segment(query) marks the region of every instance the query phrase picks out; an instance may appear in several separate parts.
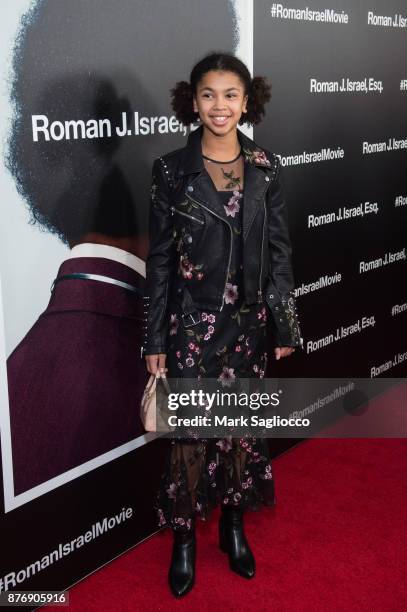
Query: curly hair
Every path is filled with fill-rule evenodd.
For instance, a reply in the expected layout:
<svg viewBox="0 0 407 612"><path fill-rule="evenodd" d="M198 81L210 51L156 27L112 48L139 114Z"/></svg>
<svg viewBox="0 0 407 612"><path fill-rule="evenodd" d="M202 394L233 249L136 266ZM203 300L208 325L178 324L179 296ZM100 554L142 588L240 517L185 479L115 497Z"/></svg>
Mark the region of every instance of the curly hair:
<svg viewBox="0 0 407 612"><path fill-rule="evenodd" d="M172 107L178 120L186 125L196 122L199 114L193 110L193 97L196 93L198 84L206 73L212 70L233 72L239 77L244 86L244 95L248 94L247 111L239 120L240 125L246 123L253 125L260 123L265 112L265 104L271 99L271 86L266 77L256 76L252 78L246 65L233 54L221 52L213 52L201 59L192 69L190 75L190 82L180 81L170 90L172 99Z"/></svg>

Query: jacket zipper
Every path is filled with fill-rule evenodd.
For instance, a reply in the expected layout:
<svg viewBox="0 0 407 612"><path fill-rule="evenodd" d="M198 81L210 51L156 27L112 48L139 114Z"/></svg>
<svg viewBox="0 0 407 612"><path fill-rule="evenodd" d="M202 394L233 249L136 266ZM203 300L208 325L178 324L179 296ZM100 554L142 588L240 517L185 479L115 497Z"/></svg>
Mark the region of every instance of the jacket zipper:
<svg viewBox="0 0 407 612"><path fill-rule="evenodd" d="M173 213L176 212L186 217L194 220L203 225L204 223L204 221L184 212L179 210L173 206L170 207L170 208Z"/></svg>
<svg viewBox="0 0 407 612"><path fill-rule="evenodd" d="M262 299L261 279L262 275L263 259L263 253L264 233L264 229L266 216L266 212L265 199L263 200L264 208L264 215L263 224L262 235L261 250L260 259L261 263L260 268L259 282L258 297L258 303L261 303Z"/></svg>
<svg viewBox="0 0 407 612"><path fill-rule="evenodd" d="M185 194L187 198L188 198L195 203L205 209L211 214L217 217L222 221L229 227L231 240L230 244L228 264L227 269L225 282L221 306L220 311L222 311L224 304L225 294L228 277L232 252L233 236L233 232L232 228L228 222L219 215L199 202L195 201L190 195Z"/></svg>

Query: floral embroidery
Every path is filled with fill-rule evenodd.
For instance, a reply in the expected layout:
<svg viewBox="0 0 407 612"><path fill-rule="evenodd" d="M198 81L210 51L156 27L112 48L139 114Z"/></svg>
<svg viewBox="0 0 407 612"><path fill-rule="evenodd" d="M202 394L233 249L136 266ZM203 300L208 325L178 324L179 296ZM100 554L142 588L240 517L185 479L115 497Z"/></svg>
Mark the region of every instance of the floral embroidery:
<svg viewBox="0 0 407 612"><path fill-rule="evenodd" d="M222 173L224 178L228 179L228 181L224 187L226 188L224 189L233 189L237 187L240 187L241 177L235 177L233 176L234 172L233 168L230 172L226 172L221 166Z"/></svg>
<svg viewBox="0 0 407 612"><path fill-rule="evenodd" d="M234 304L236 300L238 297L238 289L237 285L234 285L230 283L227 283L226 286L224 295L226 304Z"/></svg>
<svg viewBox="0 0 407 612"><path fill-rule="evenodd" d="M230 437L229 438L225 438L221 440L219 440L216 444L220 449L221 451L225 452L229 452L232 448L232 443Z"/></svg>
<svg viewBox="0 0 407 612"><path fill-rule="evenodd" d="M216 462L210 462L208 465L208 471L210 476L212 476L214 473L217 467L217 466Z"/></svg>
<svg viewBox="0 0 407 612"><path fill-rule="evenodd" d="M203 337L205 341L211 340L210 339L215 330L214 326L211 324L216 322L216 316L213 314L209 314L205 312L201 312L201 321L205 323L208 323L207 330Z"/></svg>
<svg viewBox="0 0 407 612"><path fill-rule="evenodd" d="M240 440L240 444L242 447L243 448L250 452L251 447L250 446L248 442L244 438Z"/></svg>
<svg viewBox="0 0 407 612"><path fill-rule="evenodd" d="M180 453L176 450L178 445L176 440L171 441L175 452L167 466L166 471L162 476L162 487L159 489L155 506L158 517L158 527L169 526L178 531L188 532L192 528L194 515L206 520L211 510L219 501L224 505L238 506L244 509L248 508L257 509L261 502L269 506L276 504L273 477L267 442L263 438L247 437L236 439L228 436L214 443L214 440L196 439L196 445L187 440L188 444ZM189 466L194 475L192 513L185 506L185 496L190 494L188 487ZM181 475L178 486L173 482L177 474ZM222 490L217 490L218 483L222 482ZM219 480L216 475L219 469L222 473ZM240 464L242 468L236 470L236 464ZM204 461L201 470L198 462Z"/></svg>
<svg viewBox="0 0 407 612"><path fill-rule="evenodd" d="M188 255L185 254L180 256L180 271L183 277L187 279L192 279L193 276L192 272L193 268L193 264L188 260Z"/></svg>
<svg viewBox="0 0 407 612"><path fill-rule="evenodd" d="M229 368L226 366L224 366L222 371L218 378L222 383L222 385L230 386L230 385L236 378L235 374L234 373L234 368Z"/></svg>
<svg viewBox="0 0 407 612"><path fill-rule="evenodd" d="M246 480L242 481L242 488L245 489L246 489L252 486L253 481L252 477L248 477ZM245 471L245 473L248 473L248 471Z"/></svg>
<svg viewBox="0 0 407 612"><path fill-rule="evenodd" d="M184 207L187 213L195 212L194 211L194 209L197 210L199 209L199 206L190 200L188 199L180 203L179 204L180 208L183 207Z"/></svg>
<svg viewBox="0 0 407 612"><path fill-rule="evenodd" d="M225 211L227 216L230 216L235 217L235 215L240 209L240 205L239 200L243 198L243 194L236 190L235 190L225 206L224 204Z"/></svg>
<svg viewBox="0 0 407 612"><path fill-rule="evenodd" d="M207 322L211 324L215 323L216 319L216 315L212 313L208 315L206 312L202 312L201 315L201 320L204 322L209 321Z"/></svg>
<svg viewBox="0 0 407 612"><path fill-rule="evenodd" d="M294 292L289 292L287 295L282 297L281 300L288 322L290 329L291 336L293 343L301 345L303 344L303 340L301 337L301 333L297 316L294 296Z"/></svg>
<svg viewBox="0 0 407 612"><path fill-rule="evenodd" d="M260 478L267 479L271 479L273 478L271 465L269 464L265 466L265 470L263 475L260 475Z"/></svg>
<svg viewBox="0 0 407 612"><path fill-rule="evenodd" d="M244 154L246 159L251 163L262 165L269 167L272 165L270 161L262 150L258 149L253 150L247 149L243 149Z"/></svg>
<svg viewBox="0 0 407 612"><path fill-rule="evenodd" d="M266 308L264 307L258 312L257 317L258 319L263 321L267 321L267 317Z"/></svg>
<svg viewBox="0 0 407 612"><path fill-rule="evenodd" d="M166 521L163 510L160 507L158 510L158 518L159 520L158 525L159 527L165 525L166 523Z"/></svg>
<svg viewBox="0 0 407 612"><path fill-rule="evenodd" d="M188 254L185 253L180 256L179 267L179 271L185 279L192 280L194 273L197 280L202 280L204 275L200 270L204 265L200 264L195 265L191 262L189 260Z"/></svg>
<svg viewBox="0 0 407 612"><path fill-rule="evenodd" d="M242 325L242 315L249 314L250 310L244 302L243 302L239 308L239 309L234 312L231 316L232 319L236 319L237 322L239 326ZM246 343L247 344L248 343L248 339L247 338ZM264 324L260 324L260 326L262 325Z"/></svg>
<svg viewBox="0 0 407 612"><path fill-rule="evenodd" d="M271 166L271 162L269 160L266 156L264 152L265 151L258 151L260 152L255 151L255 160L254 158L255 163L259 164L263 164L267 166Z"/></svg>
<svg viewBox="0 0 407 612"><path fill-rule="evenodd" d="M167 489L168 497L171 499L175 499L176 495L177 488L177 484L175 483L171 483L169 488Z"/></svg>

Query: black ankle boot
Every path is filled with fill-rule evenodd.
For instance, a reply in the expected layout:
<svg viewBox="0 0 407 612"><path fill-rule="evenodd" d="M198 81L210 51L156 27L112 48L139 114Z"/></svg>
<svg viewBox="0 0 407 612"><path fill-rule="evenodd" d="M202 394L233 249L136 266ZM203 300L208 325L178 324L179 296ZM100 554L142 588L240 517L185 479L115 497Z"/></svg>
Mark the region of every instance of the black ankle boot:
<svg viewBox="0 0 407 612"><path fill-rule="evenodd" d="M255 560L252 552L246 539L243 528L243 510L237 507L221 505L221 515L219 523L219 544L222 551L228 553L229 557L229 563L231 570L246 578L252 578L255 573Z"/></svg>
<svg viewBox="0 0 407 612"><path fill-rule="evenodd" d="M172 592L175 596L180 597L188 593L193 588L195 576L196 541L195 530L193 526L189 532L183 533L173 530L173 546L171 564L169 569L168 578L169 584Z"/></svg>

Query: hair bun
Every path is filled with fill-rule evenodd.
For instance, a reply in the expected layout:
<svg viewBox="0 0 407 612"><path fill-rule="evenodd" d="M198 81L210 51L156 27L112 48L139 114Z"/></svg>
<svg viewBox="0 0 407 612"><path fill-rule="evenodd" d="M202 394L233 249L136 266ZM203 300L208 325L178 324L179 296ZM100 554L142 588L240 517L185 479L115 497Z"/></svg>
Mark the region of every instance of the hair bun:
<svg viewBox="0 0 407 612"><path fill-rule="evenodd" d="M192 98L192 88L190 83L186 81L179 81L171 91L177 94L178 95L183 96L187 98Z"/></svg>
<svg viewBox="0 0 407 612"><path fill-rule="evenodd" d="M251 79L250 83L248 105L248 111L246 115L246 122L250 125L259 124L265 112L265 104L271 99L271 85L265 76L256 76Z"/></svg>
<svg viewBox="0 0 407 612"><path fill-rule="evenodd" d="M254 97L261 96L264 102L269 101L271 96L271 86L268 82L266 77L260 76L254 76L251 81L251 92Z"/></svg>
<svg viewBox="0 0 407 612"><path fill-rule="evenodd" d="M172 99L171 105L175 113L176 118L183 124L187 125L195 122L197 114L193 110L193 90L191 84L186 81L180 81L175 84L175 86L170 90Z"/></svg>

